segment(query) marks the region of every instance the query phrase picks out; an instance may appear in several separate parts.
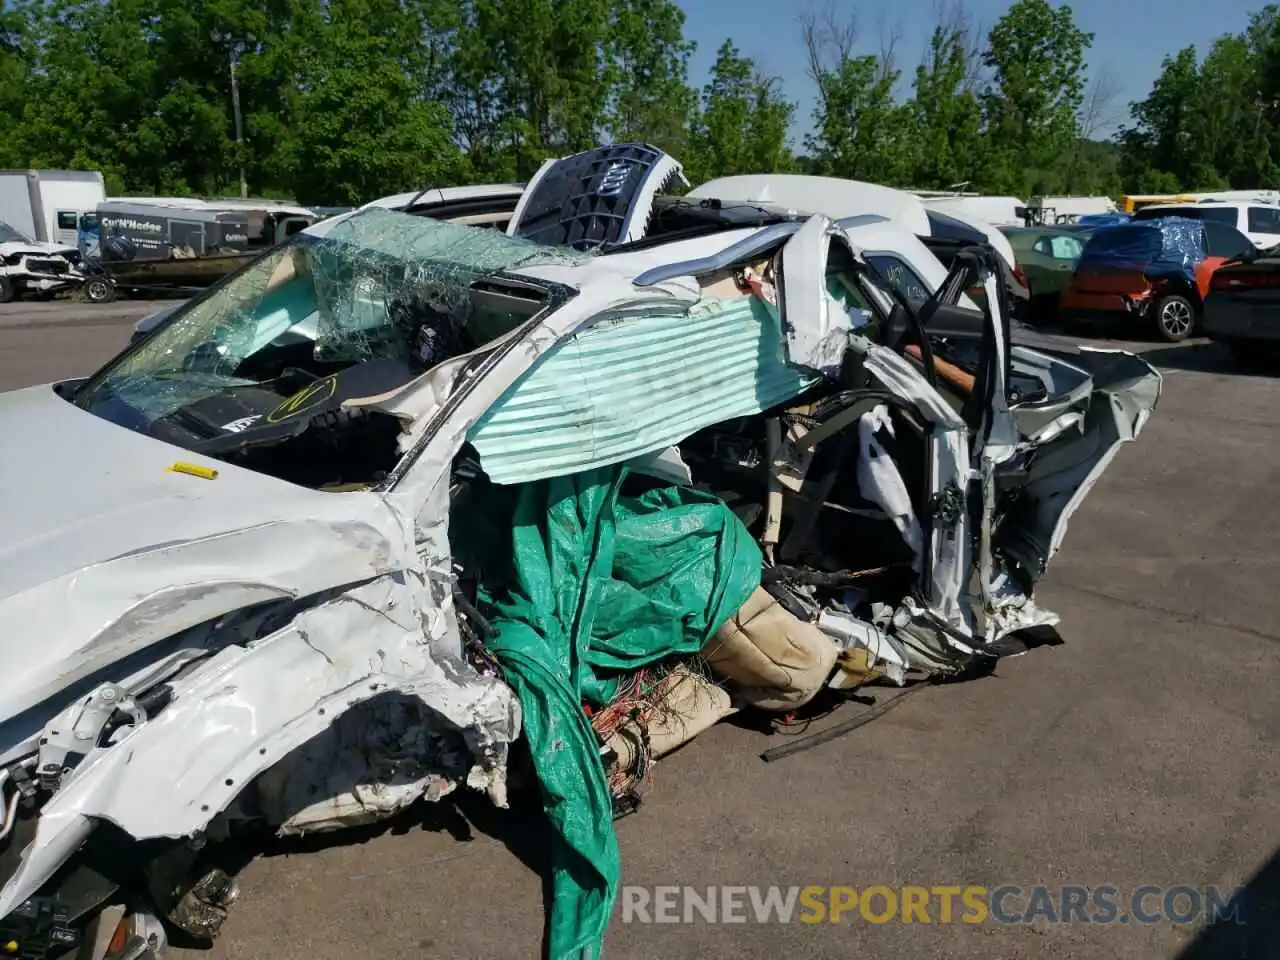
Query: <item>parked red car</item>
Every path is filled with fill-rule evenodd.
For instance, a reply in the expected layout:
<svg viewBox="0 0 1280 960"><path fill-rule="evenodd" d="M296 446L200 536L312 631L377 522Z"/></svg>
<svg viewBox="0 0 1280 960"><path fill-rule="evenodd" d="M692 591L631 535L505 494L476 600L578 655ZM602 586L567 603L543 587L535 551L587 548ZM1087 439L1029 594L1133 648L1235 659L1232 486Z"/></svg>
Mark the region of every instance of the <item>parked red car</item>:
<svg viewBox="0 0 1280 960"><path fill-rule="evenodd" d="M1088 241L1058 307L1063 321L1088 321L1121 332L1125 324L1151 325L1161 338L1173 342L1184 340L1198 328L1213 273L1225 262L1254 255L1257 249L1246 236L1227 224L1170 217L1157 220L1139 221L1098 229Z"/></svg>

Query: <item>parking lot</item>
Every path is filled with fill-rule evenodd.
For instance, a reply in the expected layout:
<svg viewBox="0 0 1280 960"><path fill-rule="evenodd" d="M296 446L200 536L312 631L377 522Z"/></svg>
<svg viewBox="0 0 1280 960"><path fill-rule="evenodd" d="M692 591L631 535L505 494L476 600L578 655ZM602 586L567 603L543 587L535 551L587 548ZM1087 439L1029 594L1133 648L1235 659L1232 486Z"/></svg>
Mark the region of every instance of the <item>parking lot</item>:
<svg viewBox="0 0 1280 960"><path fill-rule="evenodd" d="M782 739L745 724L723 723L659 764L640 813L617 823L625 885L762 885L1114 885L1123 893L1145 884L1236 887L1251 882L1252 924L1228 935L1252 938L1246 953L1203 939L1186 956L1267 956L1259 918L1275 920L1280 842L1280 657L1278 408L1280 377L1236 371L1216 346L1194 342L1174 347L1128 343L1166 373L1164 395L1139 444L1125 448L1078 515L1038 597L1062 615L1065 643L1002 662L994 677L926 689L896 710L840 740L772 764L757 755ZM533 820L465 805L431 808L380 832L274 848L243 870L242 891L211 957L331 960L439 957L525 958L536 955L544 917L544 849ZM780 956L910 958L1137 958L1177 956L1199 935L1196 924L1033 925L868 923L848 917L843 924L613 925L605 945L610 957ZM51 302L0 306L0 390L85 374L123 345L135 320L164 303L124 301L105 306ZM862 707L851 704L811 729L843 719Z"/></svg>

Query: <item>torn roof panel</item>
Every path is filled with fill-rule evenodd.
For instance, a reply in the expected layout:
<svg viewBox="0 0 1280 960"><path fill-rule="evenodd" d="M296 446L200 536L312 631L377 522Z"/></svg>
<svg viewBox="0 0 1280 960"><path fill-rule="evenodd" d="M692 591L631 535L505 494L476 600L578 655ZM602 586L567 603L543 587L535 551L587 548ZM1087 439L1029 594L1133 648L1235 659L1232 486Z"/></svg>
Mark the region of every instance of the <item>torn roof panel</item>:
<svg viewBox="0 0 1280 960"><path fill-rule="evenodd" d="M713 423L760 412L796 396L822 379L788 364L784 358L780 329L766 306L753 297L729 301L705 301L688 312L656 313L597 323L556 346L497 400L472 428L468 436L491 480L500 483L526 482L619 462L664 448Z"/></svg>

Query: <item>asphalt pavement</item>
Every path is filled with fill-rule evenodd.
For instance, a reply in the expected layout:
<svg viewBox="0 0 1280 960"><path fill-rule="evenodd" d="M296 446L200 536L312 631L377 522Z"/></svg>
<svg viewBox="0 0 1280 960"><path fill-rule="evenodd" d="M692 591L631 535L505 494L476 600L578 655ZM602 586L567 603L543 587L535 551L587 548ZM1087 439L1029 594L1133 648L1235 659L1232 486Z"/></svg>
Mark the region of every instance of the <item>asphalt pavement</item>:
<svg viewBox="0 0 1280 960"><path fill-rule="evenodd" d="M928 688L885 716L837 741L772 764L757 755L786 736L726 721L658 765L641 811L617 824L625 884L649 886L887 886L1114 885L1123 897L1143 885L1248 886L1250 926L1203 930L1199 923L999 924L869 922L853 913L839 923L624 923L616 916L605 945L611 958L807 957L820 958L1106 958L1278 956L1280 948L1260 946L1280 894L1280 657L1278 408L1280 377L1239 372L1217 348L1200 342L1171 347L1134 343L1166 375L1163 397L1139 444L1124 448L1076 517L1038 597L1061 615L1064 643L1001 662L993 677ZM208 958L307 960L535 957L543 931L546 849L535 818L443 804L384 829L264 850L242 872L242 893ZM0 306L0 390L87 373L126 342L133 321L164 303L124 301L105 306L54 303ZM862 709L850 704L813 731Z"/></svg>

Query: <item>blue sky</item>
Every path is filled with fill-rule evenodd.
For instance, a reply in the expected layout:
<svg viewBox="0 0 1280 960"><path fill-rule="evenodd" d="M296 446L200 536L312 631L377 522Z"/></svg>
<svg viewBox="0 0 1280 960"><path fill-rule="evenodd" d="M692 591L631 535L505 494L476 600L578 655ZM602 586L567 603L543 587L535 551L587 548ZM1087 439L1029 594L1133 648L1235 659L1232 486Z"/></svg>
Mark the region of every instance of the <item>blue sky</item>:
<svg viewBox="0 0 1280 960"><path fill-rule="evenodd" d="M1078 0L1071 5L1081 28L1096 34L1089 58L1091 74L1105 69L1118 92L1110 109L1118 121L1127 120L1127 103L1146 96L1165 56L1193 43L1202 56L1217 36L1243 30L1250 13L1266 5L1264 0ZM717 48L725 38L731 38L743 53L760 61L769 72L781 77L788 97L799 104L793 133L797 142L809 128L814 89L807 76L799 20L808 0L790 4L785 0L676 0L687 15L686 36L699 44L692 63L692 79L699 87L705 82ZM896 27L899 37L898 60L905 76L914 72L934 23L937 0L834 0L837 12L856 11L863 52L878 53L882 25ZM1009 0L966 0L966 9L985 32L1010 5ZM816 0L818 10L826 9L827 0Z"/></svg>

